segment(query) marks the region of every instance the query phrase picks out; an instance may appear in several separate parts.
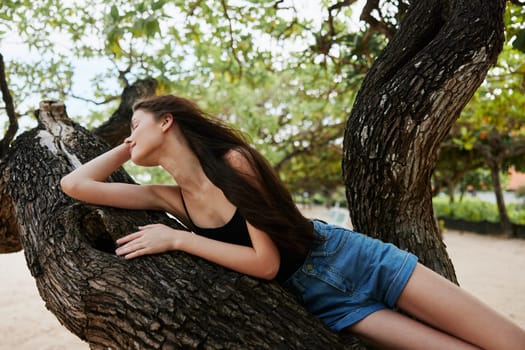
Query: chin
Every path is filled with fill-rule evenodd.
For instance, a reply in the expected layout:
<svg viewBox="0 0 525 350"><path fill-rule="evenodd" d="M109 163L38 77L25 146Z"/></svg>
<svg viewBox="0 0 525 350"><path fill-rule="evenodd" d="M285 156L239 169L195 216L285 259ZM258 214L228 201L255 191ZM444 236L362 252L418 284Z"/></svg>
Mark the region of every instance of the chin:
<svg viewBox="0 0 525 350"><path fill-rule="evenodd" d="M145 167L149 167L157 165L149 162L146 162L141 160L137 160L131 159L131 160L135 165Z"/></svg>
<svg viewBox="0 0 525 350"><path fill-rule="evenodd" d="M131 161L136 165L144 167L151 167L159 165L156 163L158 162L153 162L153 161L137 157L131 157Z"/></svg>

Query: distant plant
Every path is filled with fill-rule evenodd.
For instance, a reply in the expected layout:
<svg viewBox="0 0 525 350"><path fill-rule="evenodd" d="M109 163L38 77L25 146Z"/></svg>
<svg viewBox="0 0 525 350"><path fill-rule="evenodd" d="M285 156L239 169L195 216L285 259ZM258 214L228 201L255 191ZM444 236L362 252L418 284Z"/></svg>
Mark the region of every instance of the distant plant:
<svg viewBox="0 0 525 350"><path fill-rule="evenodd" d="M450 203L448 196L438 196L433 199L433 205L436 216L441 218L446 217L456 219L460 219L468 221L480 221L499 222L499 216L496 204L479 200L474 198L465 198L461 201ZM516 224L525 224L525 210L518 205L510 204L507 207L512 222Z"/></svg>

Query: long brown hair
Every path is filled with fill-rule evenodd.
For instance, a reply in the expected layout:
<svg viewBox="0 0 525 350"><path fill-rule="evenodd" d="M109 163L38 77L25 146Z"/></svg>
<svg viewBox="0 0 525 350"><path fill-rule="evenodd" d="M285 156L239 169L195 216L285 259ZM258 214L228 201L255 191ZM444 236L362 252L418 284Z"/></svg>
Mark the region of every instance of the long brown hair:
<svg viewBox="0 0 525 350"><path fill-rule="evenodd" d="M133 110L143 110L153 113L156 118L160 118L170 112L187 140L189 146L198 158L205 173L212 183L222 190L229 201L237 207L243 217L255 227L267 233L280 249L295 258L303 257L308 251L315 236L312 225L300 212L293 201L290 193L274 170L264 157L252 147L248 143L240 132L227 125L220 120L205 113L193 102L187 99L171 95L163 95L149 98L138 102L134 105ZM250 163L258 178L255 182L233 169L225 158L226 153L231 150L235 150L241 153Z"/></svg>

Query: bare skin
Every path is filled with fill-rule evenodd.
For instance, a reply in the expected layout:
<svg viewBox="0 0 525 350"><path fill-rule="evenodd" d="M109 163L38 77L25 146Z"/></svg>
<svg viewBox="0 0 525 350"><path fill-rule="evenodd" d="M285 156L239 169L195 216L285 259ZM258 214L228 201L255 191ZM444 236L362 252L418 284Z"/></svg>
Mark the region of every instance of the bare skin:
<svg viewBox="0 0 525 350"><path fill-rule="evenodd" d="M187 220L180 194L183 193L192 221L198 226L208 228L224 226L234 214L236 208L206 176L198 159L188 146L172 115L168 114L157 120L149 112L138 110L133 114L131 135L125 143L84 164L62 179L61 184L63 191L74 198L94 204L131 209L162 210ZM374 313L347 329L381 348L392 349L479 349L510 350L525 349L525 332L450 282L419 264L397 302L398 307L415 316L418 321L391 310L382 310ZM277 274L280 263L280 256L276 245L267 234L246 222L253 248L221 242L159 224L146 225L135 232L118 240L116 254L128 259L173 250L181 250L242 273L265 279L273 279ZM138 185L104 182L114 170L130 159L136 164L144 166L160 166L170 173L178 185L174 186L156 185ZM230 151L225 158L236 171L257 178L248 161L238 151Z"/></svg>
<svg viewBox="0 0 525 350"><path fill-rule="evenodd" d="M363 320L348 328L348 330L363 337L381 348L390 349L465 349L506 350L525 349L525 331L520 328L451 282L422 265L418 264L408 283L397 301L397 306L418 319L415 320L404 315L390 310L382 310L374 313Z"/></svg>
<svg viewBox="0 0 525 350"><path fill-rule="evenodd" d="M95 204L131 209L143 209L162 210L180 217L186 217L180 195L182 189L189 212L194 213L191 218L195 224L201 227L219 227L225 225L231 218L236 210L235 206L226 199L223 192L207 178L197 158L191 151L171 115L167 115L159 121L155 120L151 114L143 111L136 111L132 120L132 133L125 143L79 167L60 181L63 191L74 198ZM181 250L242 273L265 279L273 279L278 273L280 258L277 248L268 235L247 222L248 229L253 248L225 243L158 224L143 226L137 231L117 241L120 246L115 253L128 259L173 250ZM104 182L114 170L130 159L135 163L144 166L161 166L172 175L178 186L143 186L120 183L110 183ZM244 173L253 173L248 161L237 152L233 151L227 155L227 159L234 168Z"/></svg>

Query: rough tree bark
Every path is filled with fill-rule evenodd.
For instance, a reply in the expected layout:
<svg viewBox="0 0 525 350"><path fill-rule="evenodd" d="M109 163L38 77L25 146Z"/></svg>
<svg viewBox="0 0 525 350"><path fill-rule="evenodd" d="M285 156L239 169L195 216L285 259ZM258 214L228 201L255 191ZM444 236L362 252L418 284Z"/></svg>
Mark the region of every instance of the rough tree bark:
<svg viewBox="0 0 525 350"><path fill-rule="evenodd" d="M8 85L6 78L5 64L2 56L0 53L0 91L5 107L6 113L9 119L9 124L8 128L0 142L0 253L7 253L19 251L21 248L18 231L13 214L14 209L12 205L12 201L7 192L7 178L6 165L3 159L7 153L10 145L18 129L18 122L14 104Z"/></svg>
<svg viewBox="0 0 525 350"><path fill-rule="evenodd" d="M490 66L495 63L503 42L503 16L505 0L452 1L423 0L412 3L400 28L368 73L360 89L345 129L343 165L343 172L352 222L357 230L393 243L418 255L424 264L456 282L455 272L439 235L439 230L432 211L431 176L437 159L439 147L462 109L482 82Z"/></svg>
<svg viewBox="0 0 525 350"><path fill-rule="evenodd" d="M3 175L7 181L7 190L29 268L47 308L52 311L64 326L91 345L91 349L164 349L185 348L218 349L339 349L351 347L344 345L345 339L330 331L310 315L287 293L276 284L247 277L180 252L174 252L127 261L114 254L114 240L136 230L136 226L160 221L173 227L179 226L163 213L121 210L78 203L63 194L59 186L60 178L74 168L108 148L90 133L67 118L63 104L44 102L38 113L39 126L21 135L15 140L5 161L7 166ZM109 180L131 182L124 170L119 169Z"/></svg>
<svg viewBox="0 0 525 350"><path fill-rule="evenodd" d="M22 249L17 223L14 214L13 202L8 192L7 186L8 180L8 171L7 164L0 160L0 253L9 253L18 251Z"/></svg>

